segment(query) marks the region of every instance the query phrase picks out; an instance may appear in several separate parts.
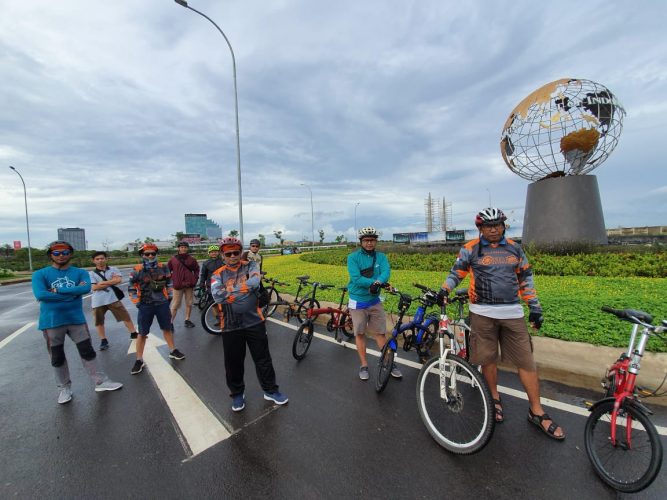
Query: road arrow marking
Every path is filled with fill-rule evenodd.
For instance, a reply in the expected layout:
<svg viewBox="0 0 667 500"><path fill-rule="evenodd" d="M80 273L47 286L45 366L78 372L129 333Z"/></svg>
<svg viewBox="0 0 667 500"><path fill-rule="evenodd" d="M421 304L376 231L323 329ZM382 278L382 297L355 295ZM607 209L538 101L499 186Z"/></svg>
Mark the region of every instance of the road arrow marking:
<svg viewBox="0 0 667 500"><path fill-rule="evenodd" d="M184 447L185 451L195 456L212 446L230 437L231 433L225 425L217 418L213 414L185 381L159 352L158 347L166 344L164 340L154 335L149 335L146 342L144 357L148 371L161 393L171 412L185 442ZM135 353L135 341L131 341L129 353Z"/></svg>
<svg viewBox="0 0 667 500"><path fill-rule="evenodd" d="M28 323L11 334L2 341L0 343L0 349L4 348L10 342L19 335L30 328L31 327L37 323L33 321Z"/></svg>

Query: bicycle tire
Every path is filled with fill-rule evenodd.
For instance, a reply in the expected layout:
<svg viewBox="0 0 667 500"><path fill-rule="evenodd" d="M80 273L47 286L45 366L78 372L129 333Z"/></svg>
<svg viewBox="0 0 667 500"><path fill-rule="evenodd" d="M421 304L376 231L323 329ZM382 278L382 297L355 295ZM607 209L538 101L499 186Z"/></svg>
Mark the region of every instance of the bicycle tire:
<svg viewBox="0 0 667 500"><path fill-rule="evenodd" d="M434 322L429 325L426 329L422 335L422 340L420 344L415 345L416 350L418 355L420 359L427 358L431 358L430 352L435 342L438 337L438 324ZM413 339L416 339L418 330L416 328L412 330Z"/></svg>
<svg viewBox="0 0 667 500"><path fill-rule="evenodd" d="M281 298L275 288L271 288L269 294L269 303L263 309L262 313L265 318L271 317L275 312L278 306L281 301Z"/></svg>
<svg viewBox="0 0 667 500"><path fill-rule="evenodd" d="M417 401L420 416L429 433L440 446L455 454L466 455L476 453L485 447L492 437L495 427L494 408L490 391L483 377L471 364L449 352L444 362L445 379L444 384L449 398L446 402L441 395L440 355L433 357L423 365L418 376L416 391ZM451 388L452 376L454 377L455 389Z"/></svg>
<svg viewBox="0 0 667 500"><path fill-rule="evenodd" d="M319 301L316 299L307 298L302 300L299 304L296 311L295 316L298 322L298 323L302 323L308 318L307 311L310 308L321 308ZM314 322L319 315L315 314L310 319Z"/></svg>
<svg viewBox="0 0 667 500"><path fill-rule="evenodd" d="M378 361L378 365L375 388L378 393L381 393L386 388L391 372L395 356L395 352L390 345L390 341L387 341L383 347Z"/></svg>
<svg viewBox="0 0 667 500"><path fill-rule="evenodd" d="M201 322L203 327L209 334L216 335L221 335L222 331L221 330L219 315L219 310L218 306L215 302L211 302L207 308L202 311L201 316Z"/></svg>
<svg viewBox="0 0 667 500"><path fill-rule="evenodd" d="M354 334L352 318L347 309L346 309L341 316L342 323L341 330L346 337L350 340L354 338Z"/></svg>
<svg viewBox="0 0 667 500"><path fill-rule="evenodd" d="M295 336L292 347L292 353L294 358L298 361L302 360L306 355L312 342L313 332L313 323L310 321L306 321L299 327Z"/></svg>
<svg viewBox="0 0 667 500"><path fill-rule="evenodd" d="M617 446L612 446L610 438L611 426L611 416L615 401L610 400L602 403L591 411L585 426L585 446L587 454L596 473L608 485L621 492L632 493L643 490L653 482L659 472L662 462L663 451L658 433L648 416L632 405L624 404L619 411L616 424ZM627 415L634 421L631 425L632 433L632 448L627 446Z"/></svg>

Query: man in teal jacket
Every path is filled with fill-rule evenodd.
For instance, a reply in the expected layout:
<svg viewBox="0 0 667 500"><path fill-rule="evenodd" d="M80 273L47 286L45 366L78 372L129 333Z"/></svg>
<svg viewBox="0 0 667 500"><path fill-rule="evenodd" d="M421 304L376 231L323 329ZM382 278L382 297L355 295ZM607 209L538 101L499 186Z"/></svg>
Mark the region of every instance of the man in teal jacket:
<svg viewBox="0 0 667 500"><path fill-rule="evenodd" d="M358 235L362 247L348 256L347 263L350 280L348 285L350 314L352 319L356 345L361 365L358 376L362 380L369 380L369 371L366 356L366 332L375 335L377 346L381 350L386 341L386 315L379 294L382 285L387 284L390 276L390 267L385 254L375 250L379 234L375 228L369 226L359 230ZM397 379L402 377L400 370L394 365L390 374Z"/></svg>
<svg viewBox="0 0 667 500"><path fill-rule="evenodd" d="M32 277L32 287L34 295L40 303L39 328L43 333L55 372L57 383L60 391L57 403L64 404L72 400L70 375L64 350L65 336L69 336L75 343L85 369L94 381L96 392L113 391L122 388L122 383L113 382L98 368L95 361L96 353L92 345L82 306L82 296L90 292L91 288L89 272L69 265L74 249L67 241L54 241L48 247L47 254L52 261L52 265L36 271Z"/></svg>

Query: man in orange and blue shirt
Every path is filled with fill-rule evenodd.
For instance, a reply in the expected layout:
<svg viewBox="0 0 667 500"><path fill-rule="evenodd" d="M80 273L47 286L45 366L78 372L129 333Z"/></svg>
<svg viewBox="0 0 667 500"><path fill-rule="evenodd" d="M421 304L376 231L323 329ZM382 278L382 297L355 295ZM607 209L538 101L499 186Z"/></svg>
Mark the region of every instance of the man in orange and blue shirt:
<svg viewBox="0 0 667 500"><path fill-rule="evenodd" d="M496 423L504 422L503 409L497 385L498 346L500 346L503 361L512 362L518 369L518 373L529 400L528 420L553 439L563 440L565 436L563 431L543 409L540 402L539 380L533 354L532 341L526 325L521 299L527 304L529 309L529 322L533 328L539 329L543 323L542 308L538 300L534 285L532 271L525 254L519 244L505 236L505 214L498 208L486 208L477 214L475 223L480 231L480 237L470 241L463 246L439 294L439 303L444 305L447 296L466 276L470 275L469 300L471 335L471 363L482 365L482 371L492 393Z"/></svg>

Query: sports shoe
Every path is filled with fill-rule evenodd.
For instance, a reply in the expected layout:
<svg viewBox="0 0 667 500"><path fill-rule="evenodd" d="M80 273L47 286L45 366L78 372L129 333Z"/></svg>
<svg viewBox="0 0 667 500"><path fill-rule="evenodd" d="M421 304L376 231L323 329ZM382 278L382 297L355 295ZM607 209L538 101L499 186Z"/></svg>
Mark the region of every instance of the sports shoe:
<svg viewBox="0 0 667 500"><path fill-rule="evenodd" d="M359 371L359 378L364 381L369 379L369 370L367 366L362 366Z"/></svg>
<svg viewBox="0 0 667 500"><path fill-rule="evenodd" d="M169 357L173 359L180 360L181 360L185 359L185 355L178 350L179 349L174 349L174 350L170 352Z"/></svg>
<svg viewBox="0 0 667 500"><path fill-rule="evenodd" d="M393 362L391 372L391 376L395 378L402 378L402 374L398 367Z"/></svg>
<svg viewBox="0 0 667 500"><path fill-rule="evenodd" d="M264 399L269 401L273 401L275 404L280 405L286 404L288 401L288 397L278 391L273 392L264 392Z"/></svg>
<svg viewBox="0 0 667 500"><path fill-rule="evenodd" d="M113 391L117 390L123 387L123 383L114 382L110 380L106 380L106 381L96 385L95 390L96 392Z"/></svg>
<svg viewBox="0 0 667 500"><path fill-rule="evenodd" d="M238 412L242 411L245 407L245 398L244 394L239 394L241 395L237 395L233 396L233 400L232 407L231 407L234 412Z"/></svg>
<svg viewBox="0 0 667 500"><path fill-rule="evenodd" d="M195 324L191 321L188 319L186 319L184 323L185 326L189 328L194 328L195 326Z"/></svg>
<svg viewBox="0 0 667 500"><path fill-rule="evenodd" d="M138 374L142 371L145 365L146 364L142 361L144 360L136 360L131 370L131 374L133 375Z"/></svg>
<svg viewBox="0 0 667 500"><path fill-rule="evenodd" d="M109 347L108 339L105 338L101 340L101 341L99 349L101 351L108 349Z"/></svg>
<svg viewBox="0 0 667 500"><path fill-rule="evenodd" d="M58 403L60 404L64 404L70 402L72 399L72 394L71 387L67 386L66 386L62 388L61 388L58 399Z"/></svg>
<svg viewBox="0 0 667 500"><path fill-rule="evenodd" d="M138 332L133 332L131 333L130 334L130 339L136 339L138 334L136 333Z"/></svg>

